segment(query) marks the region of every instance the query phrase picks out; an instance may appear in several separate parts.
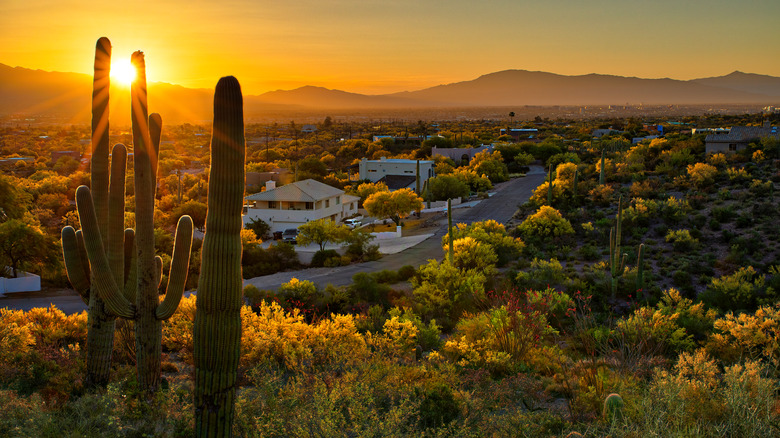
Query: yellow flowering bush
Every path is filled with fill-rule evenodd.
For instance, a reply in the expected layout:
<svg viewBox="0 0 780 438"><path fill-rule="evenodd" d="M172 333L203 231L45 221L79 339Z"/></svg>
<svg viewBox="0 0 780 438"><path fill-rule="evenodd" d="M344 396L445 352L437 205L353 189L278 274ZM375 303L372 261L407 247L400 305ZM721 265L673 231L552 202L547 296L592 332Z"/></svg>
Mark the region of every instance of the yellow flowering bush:
<svg viewBox="0 0 780 438"><path fill-rule="evenodd" d="M730 181L736 182L749 180L750 174L743 168L739 168L737 169L733 168L729 168L726 170Z"/></svg>
<svg viewBox="0 0 780 438"><path fill-rule="evenodd" d="M718 332L712 335L707 341L706 348L714 355L728 361L735 361L743 357L766 360L773 364L776 368L780 368L780 307L763 306L752 313L742 313L735 315L729 311L724 317L715 321L714 326Z"/></svg>
<svg viewBox="0 0 780 438"><path fill-rule="evenodd" d="M277 303L262 302L256 313L247 306L243 307L241 313L242 323L241 364L248 367L255 363L270 360L289 370L300 370L310 366L322 365L345 360L360 360L367 352L364 339L357 331L353 317L349 315L333 315L314 324L307 324L298 308L287 312Z"/></svg>
<svg viewBox="0 0 780 438"><path fill-rule="evenodd" d="M549 206L541 206L537 212L527 218L519 225L518 229L526 235L541 238L554 236L556 237L575 233L569 221L563 217L557 209Z"/></svg>
<svg viewBox="0 0 780 438"><path fill-rule="evenodd" d="M707 159L711 165L716 166L724 166L727 164L727 160L725 154L721 153L715 153L708 156Z"/></svg>
<svg viewBox="0 0 780 438"><path fill-rule="evenodd" d="M607 184L602 185L598 185L596 186L588 192L591 201L601 205L606 205L610 203L614 192L614 188Z"/></svg>
<svg viewBox="0 0 780 438"><path fill-rule="evenodd" d="M403 320L398 316L393 316L385 321L381 333L373 334L369 332L366 337L367 343L377 352L389 357L409 357L414 351L417 344L417 338L420 331L413 321L407 320Z"/></svg>
<svg viewBox="0 0 780 438"><path fill-rule="evenodd" d="M696 186L701 187L711 183L717 174L717 168L711 165L704 163L695 163L687 166L687 173L692 183Z"/></svg>
<svg viewBox="0 0 780 438"><path fill-rule="evenodd" d="M28 311L0 309L0 325L5 325L13 323L20 327L24 326L34 338L38 344L58 347L85 340L87 331L87 312L82 312L71 315L66 315L52 304L49 308L33 308Z"/></svg>

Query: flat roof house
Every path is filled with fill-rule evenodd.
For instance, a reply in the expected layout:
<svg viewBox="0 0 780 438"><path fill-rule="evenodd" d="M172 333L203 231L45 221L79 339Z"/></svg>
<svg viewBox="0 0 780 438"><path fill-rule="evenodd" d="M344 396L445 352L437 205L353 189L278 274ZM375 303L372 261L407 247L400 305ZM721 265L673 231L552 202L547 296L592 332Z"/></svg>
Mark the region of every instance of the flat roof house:
<svg viewBox="0 0 780 438"><path fill-rule="evenodd" d="M731 152L747 148L748 144L761 138L768 137L780 138L777 127L772 127L768 122L759 127L753 126L733 126L728 133L717 133L707 135L705 139L705 149L706 153Z"/></svg>
<svg viewBox="0 0 780 438"><path fill-rule="evenodd" d="M417 160L403 159L388 159L383 157L379 160L368 160L364 157L359 164L359 172L360 178L374 182L384 181L391 190L406 188L416 189ZM427 180L435 176L434 167L434 162L429 160L419 160L420 172L420 187L422 188Z"/></svg>
<svg viewBox="0 0 780 438"><path fill-rule="evenodd" d="M328 218L336 222L340 222L345 218L357 213L359 197L348 195L343 191L312 179L308 179L277 187L274 181L267 181L265 191L253 194L245 198L243 221L245 225L255 219L259 218L268 224L271 232L282 231L291 228L296 228L310 221Z"/></svg>

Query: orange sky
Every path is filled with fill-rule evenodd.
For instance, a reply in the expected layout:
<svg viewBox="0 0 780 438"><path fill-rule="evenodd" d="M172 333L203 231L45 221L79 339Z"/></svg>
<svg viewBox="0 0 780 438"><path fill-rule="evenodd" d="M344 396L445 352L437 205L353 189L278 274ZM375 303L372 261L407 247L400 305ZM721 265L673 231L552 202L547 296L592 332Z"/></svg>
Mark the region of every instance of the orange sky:
<svg viewBox="0 0 780 438"><path fill-rule="evenodd" d="M101 35L111 38L115 57L129 57L133 50L145 51L149 80L175 83L190 87L213 88L220 76L236 75L246 94L314 85L376 95L477 78L481 74L508 69L540 70L569 75L599 73L651 78L666 77L681 79L724 75L735 70L780 76L780 25L780 0L658 0L651 2L636 0L554 0L540 1L498 0L478 2L471 0L299 0L292 2L264 0L171 0L120 2L92 2L68 0L2 0L0 19L0 64L47 70L91 73L94 44Z"/></svg>

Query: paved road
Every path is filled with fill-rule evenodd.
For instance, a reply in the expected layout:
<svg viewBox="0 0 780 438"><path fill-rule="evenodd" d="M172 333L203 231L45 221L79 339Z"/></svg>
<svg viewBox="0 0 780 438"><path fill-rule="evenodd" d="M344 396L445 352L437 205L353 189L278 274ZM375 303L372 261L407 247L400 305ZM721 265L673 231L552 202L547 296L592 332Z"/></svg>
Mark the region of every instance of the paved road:
<svg viewBox="0 0 780 438"><path fill-rule="evenodd" d="M287 282L293 277L312 281L321 288L330 283L337 286L350 285L352 276L359 272L373 272L383 270L396 270L405 265L419 266L431 259L442 259L441 239L446 233L446 215L442 215L438 227L429 229L433 235L420 243L397 253L383 256L380 260L333 268L314 268L291 272L286 272L245 280L244 284L253 284L261 289L276 289L283 283ZM534 166L525 178L519 178L497 185L495 194L489 198L470 208L453 209L453 223L469 223L492 218L501 224L509 221L519 205L527 201L536 187L544 181L545 173L541 167ZM34 307L47 307L53 303L65 313L76 313L87 308L74 291L63 290L54 292L40 292L16 293L0 299L0 307L27 310Z"/></svg>
<svg viewBox="0 0 780 438"><path fill-rule="evenodd" d="M244 284L252 284L261 289L275 290L283 283L287 282L293 277L303 280L310 280L322 288L330 283L336 286L350 285L353 274L360 272L374 272L382 270L396 270L405 265L419 266L426 263L428 259L441 259L443 255L441 240L446 233L446 215L444 215L439 227L433 232L433 236L410 248L398 253L386 255L375 261L334 268L316 268L290 272L284 272L245 280ZM541 167L535 165L525 178L518 178L498 185L494 195L471 208L453 209L453 223L469 223L489 219L493 219L500 223L507 223L516 211L518 206L528 200L537 186L543 182L546 175Z"/></svg>

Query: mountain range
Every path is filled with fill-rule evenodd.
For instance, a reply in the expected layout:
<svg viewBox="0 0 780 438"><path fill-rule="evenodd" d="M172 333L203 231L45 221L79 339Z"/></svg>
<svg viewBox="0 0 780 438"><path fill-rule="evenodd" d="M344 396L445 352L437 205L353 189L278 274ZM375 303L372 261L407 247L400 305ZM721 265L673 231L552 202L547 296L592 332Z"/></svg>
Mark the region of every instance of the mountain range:
<svg viewBox="0 0 780 438"><path fill-rule="evenodd" d="M420 90L380 95L366 95L311 86L306 86L291 90L277 90L258 95L244 95L246 118L259 117L278 111L303 111L308 109L367 110L414 108L574 105L622 105L626 104L665 105L744 104L777 105L780 101L780 78L736 71L724 76L689 80L653 79L596 74L568 76L551 73L521 70L507 70L484 75L472 80L436 86ZM74 123L83 123L90 120L91 76L84 74L40 71L0 64L0 115L22 114L33 115L49 115L70 120ZM158 82L148 84L150 111L161 113L168 123L201 122L211 120L213 90L185 88L181 86ZM112 86L111 99L112 120L121 124L128 123L129 94L128 90Z"/></svg>

